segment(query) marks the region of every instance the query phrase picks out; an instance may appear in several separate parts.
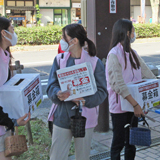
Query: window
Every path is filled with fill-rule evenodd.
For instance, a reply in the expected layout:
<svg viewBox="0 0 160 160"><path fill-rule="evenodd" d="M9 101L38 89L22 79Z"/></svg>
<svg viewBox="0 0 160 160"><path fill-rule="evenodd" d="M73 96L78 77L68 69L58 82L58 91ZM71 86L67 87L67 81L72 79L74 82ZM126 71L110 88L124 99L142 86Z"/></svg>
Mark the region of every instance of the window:
<svg viewBox="0 0 160 160"><path fill-rule="evenodd" d="M24 1L16 1L16 6L24 6Z"/></svg>
<svg viewBox="0 0 160 160"><path fill-rule="evenodd" d="M25 6L33 6L33 1L26 1L25 4Z"/></svg>
<svg viewBox="0 0 160 160"><path fill-rule="evenodd" d="M15 6L15 1L7 1L7 6Z"/></svg>

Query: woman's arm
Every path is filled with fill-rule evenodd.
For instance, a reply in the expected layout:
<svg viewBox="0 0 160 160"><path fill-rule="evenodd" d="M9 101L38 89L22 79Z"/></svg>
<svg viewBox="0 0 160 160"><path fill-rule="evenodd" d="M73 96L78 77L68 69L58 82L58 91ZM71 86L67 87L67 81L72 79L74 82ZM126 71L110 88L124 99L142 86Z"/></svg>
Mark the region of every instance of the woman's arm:
<svg viewBox="0 0 160 160"><path fill-rule="evenodd" d="M54 62L52 66L51 71L49 76L47 89L46 91L48 96L52 101L52 102L56 104L60 104L62 102L58 99L57 94L60 90L60 88L56 72L59 68L56 57L54 60Z"/></svg>
<svg viewBox="0 0 160 160"><path fill-rule="evenodd" d="M97 63L94 74L97 87L97 92L93 95L85 97L84 98L85 102L85 106L89 108L91 108L95 107L100 104L103 103L103 102L107 96L107 92L106 79L104 66L101 61L100 58L97 62Z"/></svg>
<svg viewBox="0 0 160 160"><path fill-rule="evenodd" d="M109 78L109 83L111 87L114 92L120 95L124 98L129 95L130 95L129 90L128 92L128 88L124 81L122 74L122 68L121 64L120 64L118 59L116 55L112 54L110 54L107 61L108 61L108 70L105 71L108 72Z"/></svg>
<svg viewBox="0 0 160 160"><path fill-rule="evenodd" d="M31 117L30 113L28 114L23 115L25 116L18 118L20 119L12 119L8 117L8 114L3 112L3 109L0 105L0 125L6 126L7 128L7 130L14 129L14 126L22 126L26 125L29 120L30 120L30 115ZM27 118L27 120L23 120L26 118ZM27 117L28 115L28 119Z"/></svg>
<svg viewBox="0 0 160 160"><path fill-rule="evenodd" d="M7 113L5 113L4 114L3 109L0 105L0 125L6 126L8 129L13 129L14 127L14 122L13 124L12 119L9 118Z"/></svg>
<svg viewBox="0 0 160 160"><path fill-rule="evenodd" d="M128 90L128 88L124 81L122 74L122 68L120 64L116 55L112 54L110 54L108 60L108 71L107 71L109 74L109 83L112 89L116 93L120 95L124 98L128 100L129 103L133 106L134 110L134 112L135 116L139 117L144 114L143 113L143 112L141 108L137 102L130 94Z"/></svg>

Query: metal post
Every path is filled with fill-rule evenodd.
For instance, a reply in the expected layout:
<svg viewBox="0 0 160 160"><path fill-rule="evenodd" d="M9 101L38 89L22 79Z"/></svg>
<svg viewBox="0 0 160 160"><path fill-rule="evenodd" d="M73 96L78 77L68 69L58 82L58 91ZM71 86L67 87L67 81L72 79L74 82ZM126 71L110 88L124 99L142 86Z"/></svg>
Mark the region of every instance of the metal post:
<svg viewBox="0 0 160 160"><path fill-rule="evenodd" d="M15 68L17 73L22 73L21 70L20 61L15 61Z"/></svg>
<svg viewBox="0 0 160 160"><path fill-rule="evenodd" d="M28 142L30 144L28 145L33 144L33 139L31 129L30 120L26 125L27 134L28 138Z"/></svg>
<svg viewBox="0 0 160 160"><path fill-rule="evenodd" d="M116 11L113 13L110 12L110 3L113 1L95 0L87 0L87 30L88 38L90 38L96 45L97 51L97 55L101 60L105 61L106 58L110 48L109 49L110 45L113 24L119 19L122 18L130 18L130 0L117 0L116 7ZM95 129L100 132L105 132L109 130L109 112L108 97L100 106L98 125ZM125 6L125 11L124 9Z"/></svg>

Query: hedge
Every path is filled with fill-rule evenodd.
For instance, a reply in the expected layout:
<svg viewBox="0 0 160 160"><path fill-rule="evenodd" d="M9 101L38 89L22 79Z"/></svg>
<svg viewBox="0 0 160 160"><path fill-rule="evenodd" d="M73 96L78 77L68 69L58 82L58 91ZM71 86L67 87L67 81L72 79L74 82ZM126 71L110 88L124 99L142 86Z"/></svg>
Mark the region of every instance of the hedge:
<svg viewBox="0 0 160 160"><path fill-rule="evenodd" d="M58 44L60 39L61 39L62 31L62 27L52 25L54 26L38 27L27 28L23 27L15 27L15 32L17 33L18 37L18 44L32 44L36 45L45 44L45 45L50 44ZM160 37L160 25L154 24L134 24L135 29L136 33L136 37L139 38L147 38L156 37Z"/></svg>
<svg viewBox="0 0 160 160"><path fill-rule="evenodd" d="M136 33L136 38L147 38L156 37L160 37L160 24L134 24L135 29Z"/></svg>
<svg viewBox="0 0 160 160"><path fill-rule="evenodd" d="M48 45L46 44L55 44L59 43L60 38L61 40L62 32L62 27L58 26L46 26L44 27L33 27L29 28L21 27L15 27L15 31L18 37L18 43L16 44L32 44L37 45L44 44Z"/></svg>

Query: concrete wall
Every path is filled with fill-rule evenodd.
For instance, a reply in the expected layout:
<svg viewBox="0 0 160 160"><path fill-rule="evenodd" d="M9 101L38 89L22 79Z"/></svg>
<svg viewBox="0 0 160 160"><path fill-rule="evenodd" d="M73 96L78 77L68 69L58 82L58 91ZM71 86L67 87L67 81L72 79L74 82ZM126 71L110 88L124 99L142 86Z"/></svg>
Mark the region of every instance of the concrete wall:
<svg viewBox="0 0 160 160"><path fill-rule="evenodd" d="M47 21L52 21L53 23L53 9L40 9L40 13L42 14L41 22L45 24L43 25L47 25Z"/></svg>

